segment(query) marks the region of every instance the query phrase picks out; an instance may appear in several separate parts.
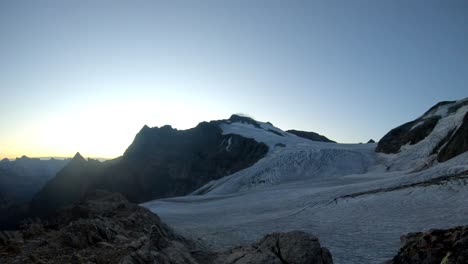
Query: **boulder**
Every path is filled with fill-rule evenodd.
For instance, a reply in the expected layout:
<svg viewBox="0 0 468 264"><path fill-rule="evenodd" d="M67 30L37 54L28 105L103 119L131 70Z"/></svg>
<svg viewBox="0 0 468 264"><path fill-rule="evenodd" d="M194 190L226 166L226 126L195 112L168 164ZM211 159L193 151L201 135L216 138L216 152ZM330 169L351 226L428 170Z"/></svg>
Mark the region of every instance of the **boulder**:
<svg viewBox="0 0 468 264"><path fill-rule="evenodd" d="M273 263L283 264L287 263L292 264L333 264L330 252L325 248L320 245L318 238L310 234L300 231L292 231L285 233L275 233L267 235L257 242L249 246L238 247L222 254L218 258L214 263L231 264L240 264L257 263L262 264Z"/></svg>
<svg viewBox="0 0 468 264"><path fill-rule="evenodd" d="M468 226L462 226L444 230L435 229L427 232L411 233L401 237L402 247L396 256L391 260L386 263L389 264L461 264L468 263Z"/></svg>

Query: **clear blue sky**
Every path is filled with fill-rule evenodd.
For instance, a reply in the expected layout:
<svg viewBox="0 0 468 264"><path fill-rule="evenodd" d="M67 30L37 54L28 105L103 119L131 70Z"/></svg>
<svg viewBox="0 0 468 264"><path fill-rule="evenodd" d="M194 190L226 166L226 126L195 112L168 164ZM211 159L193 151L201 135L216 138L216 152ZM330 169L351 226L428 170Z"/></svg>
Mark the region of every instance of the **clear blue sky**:
<svg viewBox="0 0 468 264"><path fill-rule="evenodd" d="M79 150L84 156L113 157L121 155L143 125L158 126L169 124L181 129L193 127L200 121L227 118L233 113L246 113L261 121L269 121L283 129L293 128L318 132L340 142L355 142L379 139L390 129L421 114L438 101L458 99L468 96L468 1L293 1L257 0L205 1L192 0L180 1L36 1L6 0L0 2L0 156L70 156Z"/></svg>

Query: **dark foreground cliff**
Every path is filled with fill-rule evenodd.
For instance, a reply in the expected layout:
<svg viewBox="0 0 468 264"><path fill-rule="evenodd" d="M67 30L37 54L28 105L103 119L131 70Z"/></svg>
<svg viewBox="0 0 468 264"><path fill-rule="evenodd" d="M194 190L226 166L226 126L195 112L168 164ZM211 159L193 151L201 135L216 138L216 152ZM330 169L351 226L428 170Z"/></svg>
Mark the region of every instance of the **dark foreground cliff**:
<svg viewBox="0 0 468 264"><path fill-rule="evenodd" d="M44 220L25 223L19 231L0 231L0 255L1 263L85 263L108 264L112 263L127 264L154 264L158 263L187 264L208 264L213 263L230 264L265 263L329 264L333 263L330 252L321 246L317 238L312 235L298 231L270 234L250 246L242 246L223 252L209 252L201 244L192 242L178 235L169 227L161 221L159 217L148 210L135 204L130 203L120 194L98 191L92 193L75 205L61 209Z"/></svg>

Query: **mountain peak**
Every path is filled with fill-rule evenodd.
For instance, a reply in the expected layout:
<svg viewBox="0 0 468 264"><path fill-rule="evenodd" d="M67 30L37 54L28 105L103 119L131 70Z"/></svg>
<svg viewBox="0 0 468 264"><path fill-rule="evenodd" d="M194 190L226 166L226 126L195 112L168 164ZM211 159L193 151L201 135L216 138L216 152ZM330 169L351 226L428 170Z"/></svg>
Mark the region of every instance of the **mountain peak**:
<svg viewBox="0 0 468 264"><path fill-rule="evenodd" d="M19 159L26 160L30 158L25 155L24 155L19 158L16 159Z"/></svg>
<svg viewBox="0 0 468 264"><path fill-rule="evenodd" d="M9 159L5 158L3 159L2 159L1 163L8 163L11 161Z"/></svg>
<svg viewBox="0 0 468 264"><path fill-rule="evenodd" d="M245 123L253 125L258 128L260 127L260 126L257 121L250 117L236 114L233 114L228 120L232 122L236 122Z"/></svg>
<svg viewBox="0 0 468 264"><path fill-rule="evenodd" d="M82 155L81 155L78 151L74 156L72 160L81 161L86 161Z"/></svg>

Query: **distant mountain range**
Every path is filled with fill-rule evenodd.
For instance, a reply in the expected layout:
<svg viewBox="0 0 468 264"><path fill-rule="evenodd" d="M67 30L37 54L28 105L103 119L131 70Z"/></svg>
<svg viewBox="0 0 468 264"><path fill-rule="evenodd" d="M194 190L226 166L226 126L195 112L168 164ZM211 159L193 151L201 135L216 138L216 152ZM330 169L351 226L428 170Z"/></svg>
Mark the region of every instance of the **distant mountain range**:
<svg viewBox="0 0 468 264"><path fill-rule="evenodd" d="M192 129L178 130L168 126L150 128L145 125L121 157L103 162L92 159L85 160L78 152L71 161L53 159L45 161L23 157L13 161L4 160L0 162L0 180L4 190L0 189L4 201L11 200L14 194L16 200L25 201L31 198L30 211L35 215L43 215L52 210L77 201L88 192L98 188L121 193L131 201L140 203L160 198L186 195L193 192L199 194L209 192L224 186L228 175L244 175L233 190L249 189L253 186L273 184L284 181L293 181L303 177L314 177L313 175L334 175L353 172L362 174L367 164L374 162L353 149L337 151L344 146L316 133L294 130L282 131L268 122L264 123L245 116L233 115L228 119L201 123ZM451 116L467 104L468 99L458 101L438 103L419 118L392 130L377 143L376 151L386 153L398 153L403 149L407 150L430 135L440 122L446 122L445 129L447 133L440 132L435 140L430 140L429 150L423 153L419 150L418 158L406 155L397 155L393 163L388 166L389 170L398 169L408 163L418 163L419 168L427 167L435 161L444 162L467 150L466 140L467 118L450 123ZM305 154L289 148L295 144L332 144L325 147L329 150ZM288 153L293 156L276 155L274 160L269 161L267 153ZM286 164L294 160L300 164L294 170ZM315 168L316 155L324 155ZM255 163L260 170L251 168ZM343 163L343 156L350 160Z"/></svg>
<svg viewBox="0 0 468 264"><path fill-rule="evenodd" d="M445 228L466 223L467 215L459 213L466 209L466 180L468 176L468 98L462 100L438 103L418 118L391 130L376 144L372 139L366 144L339 144L317 133L292 130L284 131L267 122L261 122L245 116L234 115L227 119L201 123L192 129L178 130L168 126L150 128L145 125L121 157L103 162L84 158L78 153L53 178L48 173L49 180L34 196L29 204L10 204L12 190L21 190L12 182L7 182L3 187L14 187L0 194L0 221L7 219L10 225L25 216L51 216L51 212L77 202L97 188L120 193L130 200L159 214L186 237L192 238L216 251L257 239L267 233L296 229L320 235L339 263L357 263L381 261L395 253L393 241L408 230L419 230L429 227ZM396 259L417 256L420 250L432 250L432 246L413 249L412 244L408 243ZM27 170L11 170L12 162L5 160L0 163L0 168L9 168L11 179L24 179L14 173L25 175ZM69 212L74 218L90 217L86 207L69 207ZM115 201L118 210L128 208L119 199ZM92 225L89 230L75 230L79 232L93 233L95 229ZM18 164L32 160L25 157L17 160ZM133 226L144 219L128 221ZM31 172L39 170L30 165ZM33 192L26 192L30 198Z"/></svg>
<svg viewBox="0 0 468 264"><path fill-rule="evenodd" d="M36 158L30 158L23 156L12 161L4 158L0 163L0 227L12 227L16 222L19 219L28 212L28 204L31 198L51 179L71 160L69 159L53 159L43 160Z"/></svg>
<svg viewBox="0 0 468 264"><path fill-rule="evenodd" d="M0 162L0 193L7 199L12 199L19 202L23 202L28 200L47 183L47 181L54 177L58 171L60 171L69 161L69 159L62 160L60 159L54 159L42 160L38 158L30 158L23 156L12 161L5 159Z"/></svg>

